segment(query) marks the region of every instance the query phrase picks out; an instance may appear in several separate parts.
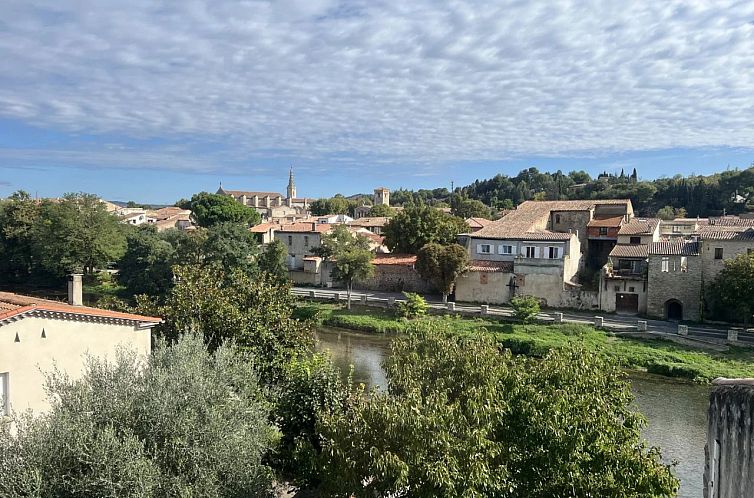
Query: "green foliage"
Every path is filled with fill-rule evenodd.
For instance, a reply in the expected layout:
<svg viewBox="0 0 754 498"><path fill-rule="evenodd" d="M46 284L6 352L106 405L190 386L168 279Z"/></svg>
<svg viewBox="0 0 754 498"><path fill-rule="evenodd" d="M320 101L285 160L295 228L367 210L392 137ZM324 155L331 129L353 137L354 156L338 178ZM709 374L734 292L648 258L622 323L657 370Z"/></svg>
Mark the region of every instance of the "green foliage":
<svg viewBox="0 0 754 498"><path fill-rule="evenodd" d="M385 204L379 204L371 207L369 214L370 217L390 217L395 215L395 211L389 206Z"/></svg>
<svg viewBox="0 0 754 498"><path fill-rule="evenodd" d="M740 254L735 258L724 261L724 267L712 284L710 293L711 299L720 313L725 313L729 316L742 322L748 326L754 313L754 253L749 254Z"/></svg>
<svg viewBox="0 0 754 498"><path fill-rule="evenodd" d="M457 278L466 271L469 259L467 250L458 244L452 244L445 246L435 243L428 243L420 249L417 256L416 269L422 277L430 281L442 292L443 302L447 302L447 298Z"/></svg>
<svg viewBox="0 0 754 498"><path fill-rule="evenodd" d="M540 304L538 299L533 296L528 296L515 296L510 300L510 304L513 308L516 317L525 322L531 321L540 311Z"/></svg>
<svg viewBox="0 0 754 498"><path fill-rule="evenodd" d="M409 494L419 497L450 496L548 497L561 496L674 496L679 484L668 466L662 464L659 449L647 447L640 433L645 421L629 408L632 398L629 384L615 363L580 350L554 351L541 360L533 361L500 351L489 338L459 338L420 328L413 334L394 341L385 366L389 385L387 393L373 392L369 397L353 398L346 410L322 416L321 429L326 444L323 456L326 460L325 491L333 495L364 497Z"/></svg>
<svg viewBox="0 0 754 498"><path fill-rule="evenodd" d="M288 253L284 244L279 239L275 239L268 244L258 258L258 265L260 270L269 274L279 279L282 283L288 280L288 270L286 260Z"/></svg>
<svg viewBox="0 0 754 498"><path fill-rule="evenodd" d="M316 216L321 216L331 214L347 214L353 210L353 209L349 200L342 196L337 196L327 199L328 198L317 199L311 203L310 208L311 213Z"/></svg>
<svg viewBox="0 0 754 498"><path fill-rule="evenodd" d="M374 272L374 266L372 262L374 255L369 249L369 240L360 235L351 233L345 225L337 225L329 233L322 236L320 246L312 249L312 253L328 261L334 261L334 266L331 274L334 280L345 283L348 295L347 308L351 306L351 294L354 281L366 279L372 276Z"/></svg>
<svg viewBox="0 0 754 498"><path fill-rule="evenodd" d="M248 273L254 273L257 268L255 257L258 252L256 241L253 234L244 226L234 223L216 223L207 230L206 237L202 250L205 264L215 264L227 270L236 269Z"/></svg>
<svg viewBox="0 0 754 498"><path fill-rule="evenodd" d="M417 205L405 208L388 222L383 229L383 234L385 238L385 243L392 252L416 254L420 248L429 243L436 243L447 245L456 242L458 234L468 231L468 226L463 219L449 215L428 205Z"/></svg>
<svg viewBox="0 0 754 498"><path fill-rule="evenodd" d="M399 316L410 319L418 318L426 315L429 310L429 306L423 296L417 293L407 292L403 292L406 301L397 302L397 311Z"/></svg>
<svg viewBox="0 0 754 498"><path fill-rule="evenodd" d="M363 236L351 232L346 225L338 224L330 232L323 235L319 246L311 249L312 254L323 258L324 260L329 261L335 260L338 254L354 250L369 250L369 241Z"/></svg>
<svg viewBox="0 0 754 498"><path fill-rule="evenodd" d="M671 206L668 205L658 210L655 217L665 220L672 220L676 218L681 218L686 216L686 210L683 208L675 209Z"/></svg>
<svg viewBox="0 0 754 498"><path fill-rule="evenodd" d="M172 285L172 265L176 263L176 249L156 231L153 226L138 227L128 235L125 253L119 263L118 281L132 294L164 295Z"/></svg>
<svg viewBox="0 0 754 498"><path fill-rule="evenodd" d="M472 217L490 218L491 214L491 209L481 201L474 199L470 199L466 196L454 195L451 198L451 204L452 214L461 218L466 219Z"/></svg>
<svg viewBox="0 0 754 498"><path fill-rule="evenodd" d="M150 316L161 316L165 322L155 329L157 333L173 340L188 332L202 333L207 345L213 350L228 340L233 340L238 346L256 359L258 370L266 383L278 378L286 362L297 353L312 348L313 336L311 327L292 318L293 300L287 285L281 285L277 278L264 273L254 276L236 269L228 272L214 266L176 266L173 270L177 281L163 305L141 297L137 311Z"/></svg>
<svg viewBox="0 0 754 498"><path fill-rule="evenodd" d="M25 191L18 191L5 200L0 202L0 280L8 282L22 282L32 275L35 269L35 227L39 223L40 209L37 203Z"/></svg>
<svg viewBox="0 0 754 498"><path fill-rule="evenodd" d="M244 360L233 346L222 346L210 355L198 337L187 335L171 347L161 343L145 363L132 353L121 352L112 363L100 359L88 358L84 376L75 381L56 371L48 378L48 388L52 405L50 412L36 418L21 417L14 420L15 434L6 426L0 428L1 496L80 497L99 496L144 497L202 496L213 497L264 496L272 486L271 470L262 463L264 453L276 443L277 432L269 422L267 407L252 364Z"/></svg>
<svg viewBox="0 0 754 498"><path fill-rule="evenodd" d="M282 434L279 445L274 456L275 462L284 475L295 480L297 485L307 487L316 487L319 483L321 472L328 470L320 468L319 458L322 448L320 435L316 429L316 425L322 414L332 415L344 407L349 394L346 386L341 379L340 371L326 354L316 353L309 356L295 357L286 365L282 382L276 390L275 421Z"/></svg>
<svg viewBox="0 0 754 498"><path fill-rule="evenodd" d="M223 223L234 223L249 226L258 224L262 219L255 209L243 205L230 196L218 194L213 194L205 192L201 192L193 195L189 203L188 207L192 212L192 217L195 223L202 227L209 227Z"/></svg>

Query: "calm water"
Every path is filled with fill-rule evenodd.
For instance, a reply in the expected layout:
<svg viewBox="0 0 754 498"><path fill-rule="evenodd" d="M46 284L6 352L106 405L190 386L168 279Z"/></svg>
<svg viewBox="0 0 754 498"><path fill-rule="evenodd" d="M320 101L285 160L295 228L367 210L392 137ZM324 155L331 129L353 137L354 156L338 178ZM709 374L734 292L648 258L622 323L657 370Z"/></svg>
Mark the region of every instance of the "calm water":
<svg viewBox="0 0 754 498"><path fill-rule="evenodd" d="M702 483L706 429L706 417L709 391L707 387L669 381L657 376L637 374L631 376L636 408L645 415L648 420L645 436L650 444L662 448L664 457L669 461L673 460L679 462L674 471L681 481L681 488L678 496L684 498L699 498L703 496ZM335 362L346 372L353 364L353 377L355 382L362 382L370 386L386 387L387 382L380 365L388 349L389 338L381 335L362 334L343 330L321 328L318 333L319 348L330 352Z"/></svg>

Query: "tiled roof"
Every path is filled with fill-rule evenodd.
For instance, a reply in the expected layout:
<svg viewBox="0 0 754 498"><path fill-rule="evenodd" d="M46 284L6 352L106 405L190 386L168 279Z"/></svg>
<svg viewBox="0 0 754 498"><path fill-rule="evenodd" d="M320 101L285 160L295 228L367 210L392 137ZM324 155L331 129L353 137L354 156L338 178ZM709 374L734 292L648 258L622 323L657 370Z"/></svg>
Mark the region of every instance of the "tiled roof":
<svg viewBox="0 0 754 498"><path fill-rule="evenodd" d="M373 264L378 265L390 265L411 266L415 265L417 259L417 255L405 254L376 254Z"/></svg>
<svg viewBox="0 0 754 498"><path fill-rule="evenodd" d="M632 245L628 244L617 244L608 255L612 257L629 258L646 258L648 255L648 245L644 244L636 244Z"/></svg>
<svg viewBox="0 0 754 498"><path fill-rule="evenodd" d="M642 219L638 218L634 218L629 223L622 225L617 235L633 235L646 234L648 235L654 233L658 225L660 220L655 218Z"/></svg>
<svg viewBox="0 0 754 498"><path fill-rule="evenodd" d="M528 240L568 240L571 234L546 232L546 228L551 212L556 211L589 211L602 204L618 205L631 203L629 200L574 200L572 201L527 201L519 205L517 209L509 213L504 217L489 224L478 231L473 233L472 237L481 238L515 239ZM541 235L529 236L530 232L537 232ZM543 235L547 233L551 235Z"/></svg>
<svg viewBox="0 0 754 498"><path fill-rule="evenodd" d="M325 233L329 232L333 225L324 223L304 222L297 222L295 223L281 226L277 231L282 232L310 232Z"/></svg>
<svg viewBox="0 0 754 498"><path fill-rule="evenodd" d="M187 216L191 214L191 211L189 210L174 206L169 206L156 210L150 211L149 210L147 214L154 218L158 221L165 220L177 216Z"/></svg>
<svg viewBox="0 0 754 498"><path fill-rule="evenodd" d="M709 226L734 227L754 227L754 219L734 217L732 216L728 216L724 217L709 217Z"/></svg>
<svg viewBox="0 0 754 498"><path fill-rule="evenodd" d="M391 219L388 217L362 217L349 222L347 223L352 226L373 227L382 227Z"/></svg>
<svg viewBox="0 0 754 498"><path fill-rule="evenodd" d="M244 195L249 198L255 196L262 198L265 197L273 197L271 198L281 197L286 198L282 194L275 192L248 191L232 190L220 189L222 190L219 192L236 197L240 197Z"/></svg>
<svg viewBox="0 0 754 498"><path fill-rule="evenodd" d="M589 227L620 227L624 220L624 216L614 216L612 217L604 217L592 219L587 225Z"/></svg>
<svg viewBox="0 0 754 498"><path fill-rule="evenodd" d="M255 233L265 233L271 229L280 229L282 225L275 223L261 223L250 228L249 229L250 232Z"/></svg>
<svg viewBox="0 0 754 498"><path fill-rule="evenodd" d="M152 323L156 324L162 322L161 318L119 312L84 306L75 306L62 302L5 292L0 292L0 320L10 318L30 312L39 311L57 312L85 316L99 317L133 321L144 323Z"/></svg>
<svg viewBox="0 0 754 498"><path fill-rule="evenodd" d="M677 240L653 242L649 244L648 254L653 255L670 255L693 256L699 255L699 243L693 241L681 239Z"/></svg>
<svg viewBox="0 0 754 498"><path fill-rule="evenodd" d="M493 221L484 218L476 217L470 217L465 220L471 229L476 228L481 228L490 224Z"/></svg>
<svg viewBox="0 0 754 498"><path fill-rule="evenodd" d="M734 227L725 227L709 226L700 230L699 238L706 240L733 240L754 241L754 228L748 227L742 227L738 226Z"/></svg>
<svg viewBox="0 0 754 498"><path fill-rule="evenodd" d="M513 261L494 261L476 260L472 260L468 267L468 271L481 272L485 272L487 273L492 272L513 273Z"/></svg>

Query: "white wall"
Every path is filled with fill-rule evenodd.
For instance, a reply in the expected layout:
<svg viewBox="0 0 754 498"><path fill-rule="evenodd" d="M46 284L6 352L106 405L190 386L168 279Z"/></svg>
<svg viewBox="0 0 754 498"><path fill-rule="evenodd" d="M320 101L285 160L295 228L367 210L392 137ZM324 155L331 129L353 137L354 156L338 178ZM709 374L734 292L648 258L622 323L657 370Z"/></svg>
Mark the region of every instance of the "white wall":
<svg viewBox="0 0 754 498"><path fill-rule="evenodd" d="M27 317L0 327L0 374L8 372L8 395L11 410L22 411L29 409L36 411L44 410L49 407L43 388L44 378L43 372L48 372L55 366L77 379L82 374L85 354L113 359L118 346L124 346L146 356L151 350L151 329L138 329L132 325L121 325L36 317ZM17 333L20 341L14 342ZM42 338L43 328L47 338Z"/></svg>

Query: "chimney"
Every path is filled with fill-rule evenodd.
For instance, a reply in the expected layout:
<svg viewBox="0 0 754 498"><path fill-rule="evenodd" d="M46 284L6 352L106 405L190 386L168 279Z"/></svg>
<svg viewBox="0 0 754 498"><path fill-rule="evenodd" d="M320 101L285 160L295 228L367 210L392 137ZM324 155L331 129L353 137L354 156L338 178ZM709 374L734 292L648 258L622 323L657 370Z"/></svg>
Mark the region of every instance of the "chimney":
<svg viewBox="0 0 754 498"><path fill-rule="evenodd" d="M83 306L82 274L72 274L68 276L68 304L75 306Z"/></svg>

